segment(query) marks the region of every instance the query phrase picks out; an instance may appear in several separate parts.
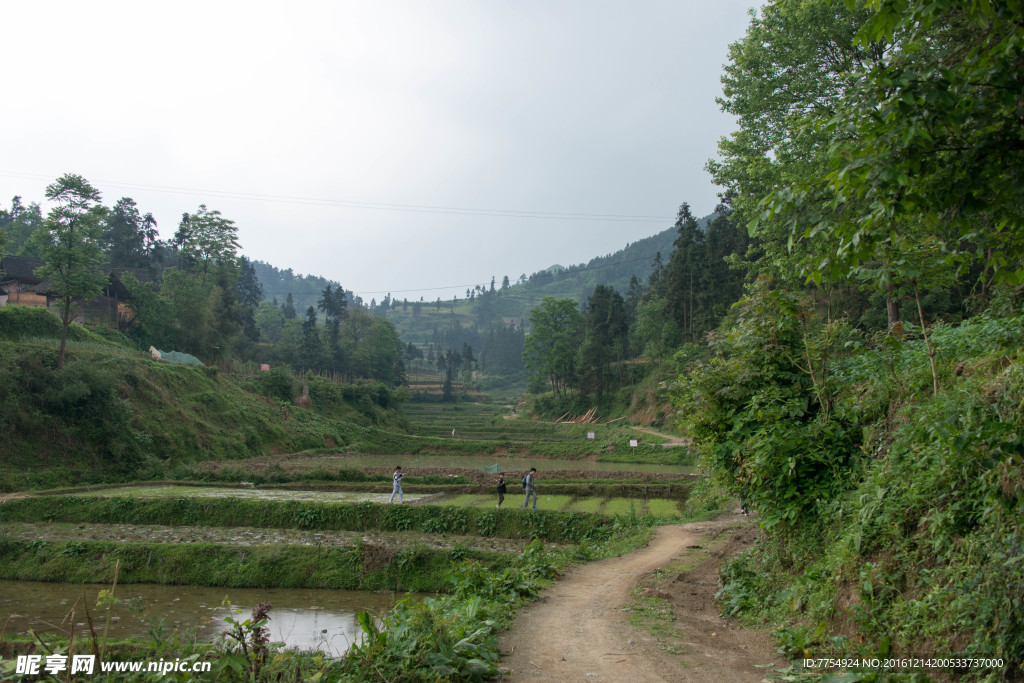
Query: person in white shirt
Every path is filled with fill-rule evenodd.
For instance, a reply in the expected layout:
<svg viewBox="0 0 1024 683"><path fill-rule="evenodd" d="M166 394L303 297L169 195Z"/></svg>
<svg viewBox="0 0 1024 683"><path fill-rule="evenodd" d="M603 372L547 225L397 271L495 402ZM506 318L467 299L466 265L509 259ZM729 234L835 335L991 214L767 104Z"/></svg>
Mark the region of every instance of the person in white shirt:
<svg viewBox="0 0 1024 683"><path fill-rule="evenodd" d="M536 468L531 468L529 472L524 478L523 483L525 494L524 509L528 508L531 496L533 497L533 505L532 509L537 509L537 495L535 485L535 477L537 472Z"/></svg>
<svg viewBox="0 0 1024 683"><path fill-rule="evenodd" d="M401 486L401 481L404 476L401 466L396 466L393 476L393 491L389 503L393 503L396 494L399 496L400 504L404 503L403 492Z"/></svg>

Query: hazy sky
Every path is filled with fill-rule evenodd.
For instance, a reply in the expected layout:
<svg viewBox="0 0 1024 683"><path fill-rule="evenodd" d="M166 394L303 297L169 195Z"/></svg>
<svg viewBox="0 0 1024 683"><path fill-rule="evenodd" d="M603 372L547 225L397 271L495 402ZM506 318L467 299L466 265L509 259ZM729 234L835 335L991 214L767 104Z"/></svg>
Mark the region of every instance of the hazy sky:
<svg viewBox="0 0 1024 683"><path fill-rule="evenodd" d="M5 27L0 49L5 101L0 118L0 200L6 208L14 195L42 203L45 186L66 171L83 175L102 191L105 205L127 195L156 216L163 238L173 235L181 215L203 203L236 221L245 256L336 280L368 300L389 291L400 298L433 300L477 283L588 260L670 227L678 205L687 200L699 216L712 211L717 193L703 167L733 123L715 104L728 45L746 32L748 0L542 1L190 2L7 2L0 13Z"/></svg>

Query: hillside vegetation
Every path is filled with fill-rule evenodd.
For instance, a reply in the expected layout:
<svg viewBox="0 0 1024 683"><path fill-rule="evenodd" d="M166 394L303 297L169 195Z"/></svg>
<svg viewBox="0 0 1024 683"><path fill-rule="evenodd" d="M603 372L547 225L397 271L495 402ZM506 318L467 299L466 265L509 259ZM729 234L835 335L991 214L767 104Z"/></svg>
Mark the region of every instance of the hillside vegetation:
<svg viewBox="0 0 1024 683"><path fill-rule="evenodd" d="M4 306L0 311L0 428L7 436L0 441L0 490L61 486L75 483L171 476L180 465L201 460L234 459L337 445L341 446L376 439L374 425L390 425L397 419L391 409L392 391L378 383L339 385L318 377L309 381L312 410L300 409L291 402L298 392L290 372L228 374L219 372L217 366L183 366L154 361L115 332L93 332L72 323L65 368L55 367L60 320L46 310Z"/></svg>

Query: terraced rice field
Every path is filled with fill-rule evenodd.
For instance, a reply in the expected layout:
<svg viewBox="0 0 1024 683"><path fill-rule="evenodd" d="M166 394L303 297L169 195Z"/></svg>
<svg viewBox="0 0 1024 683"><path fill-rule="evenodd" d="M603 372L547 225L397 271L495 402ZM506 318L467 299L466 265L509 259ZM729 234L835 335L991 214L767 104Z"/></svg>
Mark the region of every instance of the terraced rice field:
<svg viewBox="0 0 1024 683"><path fill-rule="evenodd" d="M410 433L418 436L451 437L454 428L456 438L495 441L531 441L556 442L577 441L585 439L588 430L583 425L559 425L512 416L510 410L502 406L483 404L409 404L402 409L407 418Z"/></svg>
<svg viewBox="0 0 1024 683"><path fill-rule="evenodd" d="M622 432L623 425L579 424L564 424L532 420L511 413L511 409L503 405L466 403L454 404L412 403L403 407L403 412L407 420L409 432L415 436L450 438L454 429L454 438L505 443L582 443L587 441L588 432L594 432L596 441L602 441L610 433L623 434L626 444L629 438L638 438L636 433ZM649 443L659 443L664 440L659 437L647 434L641 435L643 441Z"/></svg>
<svg viewBox="0 0 1024 683"><path fill-rule="evenodd" d="M108 488L77 494L85 496L154 498L174 498L183 497L217 499L227 497L260 500L336 502L352 503L359 502L389 503L391 493L349 492L305 491L246 488L175 486L141 486ZM429 498L429 494L417 494L405 493L404 498L407 503L420 501Z"/></svg>
<svg viewBox="0 0 1024 683"><path fill-rule="evenodd" d="M638 515L651 514L658 517L668 518L680 516L682 512L677 501L668 499L607 498L597 497L577 498L567 495L555 495L547 496L538 494L538 509L568 512L588 512L608 515L627 514L632 510ZM497 495L469 494L462 494L439 500L437 504L455 507L495 507L497 500ZM522 507L524 496L519 489L510 488L510 492L506 497L503 507Z"/></svg>

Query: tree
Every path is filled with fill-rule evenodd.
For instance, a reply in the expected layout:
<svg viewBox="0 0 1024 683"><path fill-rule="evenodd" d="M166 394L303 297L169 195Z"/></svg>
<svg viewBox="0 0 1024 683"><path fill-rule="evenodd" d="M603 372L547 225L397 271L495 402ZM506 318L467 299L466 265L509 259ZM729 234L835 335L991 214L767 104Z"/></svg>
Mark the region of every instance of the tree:
<svg viewBox="0 0 1024 683"><path fill-rule="evenodd" d="M814 121L827 119L841 110L846 93L855 85L856 72L883 62L891 44L882 41L854 44L854 37L868 19L871 11L858 7L848 8L831 0L796 0L768 4L758 13L753 12L746 36L730 46L730 60L722 77L723 95L718 101L723 110L737 117L738 131L719 141L719 159L707 162L716 184L725 188L741 225L750 224L760 250L750 255L749 268L756 273L766 273L783 283L799 287L816 257L831 246L823 235L812 243L794 243L789 239L797 210L766 212L760 202L776 190L823 176L828 170L828 148L837 140L838 132L811 125ZM821 206L804 206L808 220L821 218Z"/></svg>
<svg viewBox="0 0 1024 683"><path fill-rule="evenodd" d="M626 321L625 304L620 294L612 288L605 285L598 285L588 300L584 316L584 340L580 352L580 366L584 387L589 391L594 391L600 403L608 384L608 375L611 363L617 362L620 368L619 383L622 384L621 363L626 354L628 326Z"/></svg>
<svg viewBox="0 0 1024 683"><path fill-rule="evenodd" d="M557 396L563 396L574 385L576 377L576 360L581 338L582 317L574 299L557 299L545 296L540 306L530 312L531 332L525 339L523 357L526 364L532 373L546 378Z"/></svg>
<svg viewBox="0 0 1024 683"><path fill-rule="evenodd" d="M176 241L180 240L180 249L187 262L197 264L204 275L209 272L211 266L221 263L235 264L237 251L240 247L237 238L237 228L232 220L224 218L218 210L210 210L203 203L195 214L184 214L182 222L175 237Z"/></svg>
<svg viewBox="0 0 1024 683"><path fill-rule="evenodd" d="M43 227L43 217L39 204L33 201L27 206L23 205L21 196L16 196L12 198L10 211L0 210L0 253L7 251L12 254L31 257L37 257L42 254L30 252L30 238Z"/></svg>
<svg viewBox="0 0 1024 683"><path fill-rule="evenodd" d="M289 292L287 295L285 303L282 306L282 311L286 320L290 320L297 317L297 313L295 308L293 295Z"/></svg>
<svg viewBox="0 0 1024 683"><path fill-rule="evenodd" d="M317 368L320 363L322 350L319 335L317 328L317 316L316 311L312 306L308 306L306 313L306 318L303 324L302 329L303 333L301 354L302 360L306 368Z"/></svg>
<svg viewBox="0 0 1024 683"><path fill-rule="evenodd" d="M103 231L103 242L107 252L107 259L111 266L123 268L142 268L151 265L151 257L157 245L157 224L151 213L141 215L134 200L126 196L117 201L105 220Z"/></svg>
<svg viewBox="0 0 1024 683"><path fill-rule="evenodd" d="M676 222L677 236L665 273L664 291L669 311L680 331L689 337L691 342L695 341L694 317L697 292L702 283L705 267L705 247L704 236L691 212L688 204L684 203L679 209Z"/></svg>
<svg viewBox="0 0 1024 683"><path fill-rule="evenodd" d="M507 291L510 287L510 282L509 278L506 274L503 278L501 288L502 291Z"/></svg>
<svg viewBox="0 0 1024 683"><path fill-rule="evenodd" d="M939 236L947 268L961 270L980 264L982 292L995 282L1018 284L1024 280L1024 127L1020 122L1024 42L1024 26L1019 19L1024 8L1019 0L961 3L932 0L876 0L868 4L875 10L852 42L858 48L897 37L898 48L887 62L864 68L832 117L819 117L820 128L839 140L830 150L831 172L772 197L770 209L790 212L801 218L808 204L819 205L828 198L826 221L793 220L790 224L796 238L826 235L836 242L835 250L816 261L813 277L864 273L861 266L880 260L909 262L912 271L922 266L911 257L925 238ZM876 270L869 275L909 280L905 273Z"/></svg>
<svg viewBox="0 0 1024 683"><path fill-rule="evenodd" d="M57 204L49 213L45 223L45 265L37 269L37 276L50 281L52 294L60 303L62 327L58 358L58 368L64 368L67 332L77 303L94 298L100 294L107 279L102 270L101 223L106 211L99 203L102 194L80 175L66 174L46 188L46 198Z"/></svg>
<svg viewBox="0 0 1024 683"><path fill-rule="evenodd" d="M240 258L239 267L239 276L236 285L236 289L238 300L241 305L250 307L254 309L259 306L263 299L263 287L256 275L255 270L250 260L244 256Z"/></svg>
<svg viewBox="0 0 1024 683"><path fill-rule="evenodd" d="M347 312L347 297L343 288L339 287L333 290L329 282L322 291L321 296L317 303L318 309L324 312L327 319L336 319L340 320L344 318Z"/></svg>

